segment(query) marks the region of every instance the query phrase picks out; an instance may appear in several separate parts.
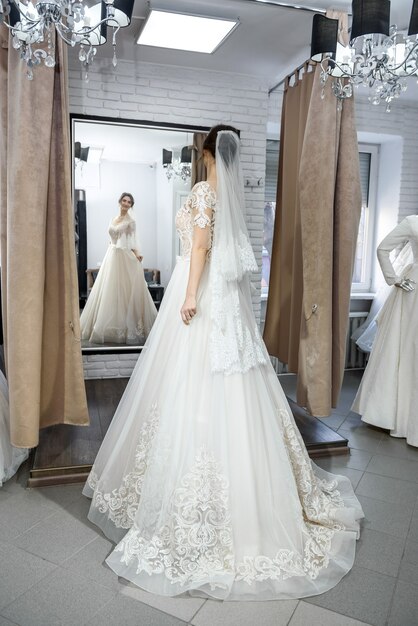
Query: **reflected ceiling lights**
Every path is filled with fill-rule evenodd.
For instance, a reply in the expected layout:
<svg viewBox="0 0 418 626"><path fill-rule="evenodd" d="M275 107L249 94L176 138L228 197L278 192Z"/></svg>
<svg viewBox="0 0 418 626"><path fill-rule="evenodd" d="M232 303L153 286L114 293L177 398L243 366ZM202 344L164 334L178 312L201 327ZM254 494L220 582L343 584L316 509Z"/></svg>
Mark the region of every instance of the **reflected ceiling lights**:
<svg viewBox="0 0 418 626"><path fill-rule="evenodd" d="M209 54L214 52L239 23L239 21L172 12L152 8L137 40L137 44Z"/></svg>
<svg viewBox="0 0 418 626"><path fill-rule="evenodd" d="M13 47L20 50L21 58L25 61L27 68L27 78L33 80L33 68L43 62L48 67L55 67L55 35L60 37L64 42L72 47L79 45L79 59L85 70L85 79L88 80L88 69L96 53L96 47L106 43L108 26L112 28L113 66L117 65L116 52L116 35L120 28L129 26L135 0L103 0L90 8L85 5L83 0L0 0L0 24L4 23L11 32Z"/></svg>
<svg viewBox="0 0 418 626"><path fill-rule="evenodd" d="M341 109L343 100L352 96L354 87L365 86L370 90L369 101L375 105L385 101L387 111L390 111L391 102L407 89L407 78L413 76L418 77L418 0L413 0L412 10L408 32L399 30L396 25L390 26L390 0L352 0L352 24L350 45L346 47L337 42L338 32L338 20L333 20L317 14L313 19L311 54L313 60L321 63L322 96L329 78L332 78L332 89Z"/></svg>

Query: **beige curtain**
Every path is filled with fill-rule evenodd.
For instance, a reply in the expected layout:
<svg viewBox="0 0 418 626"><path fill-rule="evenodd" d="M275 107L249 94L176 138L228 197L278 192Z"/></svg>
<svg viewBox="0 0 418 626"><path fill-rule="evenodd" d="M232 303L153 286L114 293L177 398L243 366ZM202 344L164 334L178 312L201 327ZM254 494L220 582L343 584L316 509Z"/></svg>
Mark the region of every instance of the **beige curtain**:
<svg viewBox="0 0 418 626"><path fill-rule="evenodd" d="M345 101L341 113L337 109L337 102L328 83L325 92L325 99L321 99L320 68L317 68L313 77L311 97L305 121L305 108L299 104L303 137L298 163L295 155L294 168L282 177L282 184L289 189L289 203L281 210L294 225L300 220L300 230L286 230L283 216L275 227L275 240L291 238L285 260L273 259L276 273L270 283L269 301L273 293L273 306L269 307L265 334L269 350L289 365L289 370L298 372L298 403L317 416L329 416L332 406L337 406L343 375L352 272L361 206L361 195L357 141L353 98ZM294 114L287 99L282 129L286 140L287 119L290 114L290 128L294 127ZM340 17L340 38L346 35L346 16L332 12L329 17ZM289 325L280 328L282 312ZM291 347L286 355L285 347L288 336ZM275 324L283 334L275 335ZM301 257L302 264L293 262ZM283 284L288 285L287 290L283 291ZM298 134L297 143L300 148L300 138ZM278 190L284 198L286 192Z"/></svg>
<svg viewBox="0 0 418 626"><path fill-rule="evenodd" d="M330 83L325 90L325 97L321 100L320 67L316 68L299 172L301 223L302 227L304 311L302 317L302 330L299 357L303 367L299 368L298 385L298 402L316 416L326 416L330 414L331 408L337 406L343 377L353 264L362 203L354 99L350 98L344 102L342 110L338 112L336 100L332 93ZM337 11L327 11L327 17L339 20L339 41L345 46L348 42L348 15Z"/></svg>
<svg viewBox="0 0 418 626"><path fill-rule="evenodd" d="M16 447L35 447L38 443L39 428L61 423L87 425L88 419L80 344L78 294L74 240L74 230L70 180L69 121L67 98L67 72L64 45L58 41L56 53L58 64L54 70L41 66L34 69L35 80L28 81L18 53L7 41L7 33L4 28L1 32L0 65L0 152L1 250L2 303L5 337L6 365L10 396L11 440Z"/></svg>
<svg viewBox="0 0 418 626"><path fill-rule="evenodd" d="M311 95L314 73L307 72L307 65L301 76L297 75L294 85L285 84L282 110L279 165L275 221L270 274L270 283L264 331L264 339L270 354L275 356L288 365L290 370L297 373L303 294L301 231L299 200L298 174L307 117Z"/></svg>
<svg viewBox="0 0 418 626"><path fill-rule="evenodd" d="M191 183L192 187L198 182L205 181L207 176L206 168L203 162L203 144L207 136L207 133L194 133L193 136L192 164L192 178Z"/></svg>

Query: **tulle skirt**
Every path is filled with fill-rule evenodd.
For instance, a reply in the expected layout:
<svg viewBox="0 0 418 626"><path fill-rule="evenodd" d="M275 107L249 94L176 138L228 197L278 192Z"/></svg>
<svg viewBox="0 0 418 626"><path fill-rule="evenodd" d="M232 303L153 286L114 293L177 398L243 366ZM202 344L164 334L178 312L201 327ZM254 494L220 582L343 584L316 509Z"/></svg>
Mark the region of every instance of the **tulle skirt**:
<svg viewBox="0 0 418 626"><path fill-rule="evenodd" d="M119 248L110 244L80 319L82 339L96 344L113 343L133 344L144 343L156 318L157 311L145 282L143 267L131 250Z"/></svg>
<svg viewBox="0 0 418 626"><path fill-rule="evenodd" d="M210 303L211 295L207 264L201 280L196 315L189 326L183 324L180 315L188 278L189 262L179 258L166 293L159 314L122 398L84 489L84 494L93 499L88 517L117 545L105 562L119 575L150 592L170 596L187 593L226 600L261 600L303 597L322 593L336 584L352 567L362 510L348 479L327 473L311 463L279 382L266 354L266 363L243 373L228 375L211 372L209 355Z"/></svg>
<svg viewBox="0 0 418 626"><path fill-rule="evenodd" d="M368 363L352 409L361 415L363 421L369 424L390 430L390 434L395 437L406 438L408 445L418 446L418 416L417 412L418 400L418 290L407 292L392 286L392 290L378 316L376 336ZM418 283L418 262L406 268L403 274Z"/></svg>
<svg viewBox="0 0 418 626"><path fill-rule="evenodd" d="M11 445L10 440L9 415L8 389L6 379L0 370L0 486L14 475L21 464L27 459L29 451L25 448L17 448Z"/></svg>

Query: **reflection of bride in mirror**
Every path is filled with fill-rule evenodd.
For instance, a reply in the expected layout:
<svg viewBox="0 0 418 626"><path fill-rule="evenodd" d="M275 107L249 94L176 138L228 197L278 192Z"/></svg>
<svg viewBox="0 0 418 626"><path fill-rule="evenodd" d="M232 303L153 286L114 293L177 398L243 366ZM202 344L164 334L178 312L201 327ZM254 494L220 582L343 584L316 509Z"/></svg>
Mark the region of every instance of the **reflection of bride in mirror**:
<svg viewBox="0 0 418 626"><path fill-rule="evenodd" d="M142 258L136 242L136 222L130 211L134 204L134 198L130 193L124 192L119 199L120 214L112 219L109 226L109 233L111 241L80 319L82 339L95 343L117 343L136 344L144 342L152 327L157 311L147 287L142 266Z"/></svg>

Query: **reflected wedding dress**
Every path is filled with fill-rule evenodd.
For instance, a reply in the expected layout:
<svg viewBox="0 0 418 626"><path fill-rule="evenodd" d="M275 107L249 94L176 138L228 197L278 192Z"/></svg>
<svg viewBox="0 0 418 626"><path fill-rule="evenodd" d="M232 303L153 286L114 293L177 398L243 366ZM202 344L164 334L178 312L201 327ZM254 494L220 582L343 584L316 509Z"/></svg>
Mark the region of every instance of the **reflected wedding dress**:
<svg viewBox="0 0 418 626"><path fill-rule="evenodd" d="M220 279L225 266L216 253L216 242L238 231L217 231L217 222L225 228L229 209L221 192L220 156L215 157L218 176L217 194L206 182L197 183L175 218L182 248L158 316L122 398L83 491L92 501L88 517L117 545L105 562L120 576L153 593L170 596L186 593L225 600L260 600L303 597L322 593L335 585L352 568L362 509L347 478L327 473L312 464L259 333L252 309L249 280L228 284ZM197 313L188 326L183 323L180 314L188 281L193 233L196 228L206 228L210 243L197 297ZM252 268L255 262L244 224L241 228L237 249ZM239 354L234 356L233 333L237 331Z"/></svg>
<svg viewBox="0 0 418 626"><path fill-rule="evenodd" d="M416 282L415 290L410 293L394 286L378 316L376 336L368 363L352 409L361 415L364 422L390 430L390 434L394 437L406 438L408 444L418 447L418 388L417 384L418 378L418 216L409 216L400 223L380 244L377 251L380 264L386 281L391 286L407 277ZM413 257L412 262L398 275L390 259L390 253L400 245L409 244Z"/></svg>
<svg viewBox="0 0 418 626"><path fill-rule="evenodd" d="M119 222L111 221L109 227L110 243L80 319L82 340L100 344L109 343L137 344L145 342L157 315L157 311L147 286L142 265L133 252L137 247L135 235L136 221L129 215Z"/></svg>
<svg viewBox="0 0 418 626"><path fill-rule="evenodd" d="M25 448L17 448L11 445L10 440L9 413L8 387L7 382L2 372L0 370L0 487L15 474L20 465L27 459L29 451Z"/></svg>

